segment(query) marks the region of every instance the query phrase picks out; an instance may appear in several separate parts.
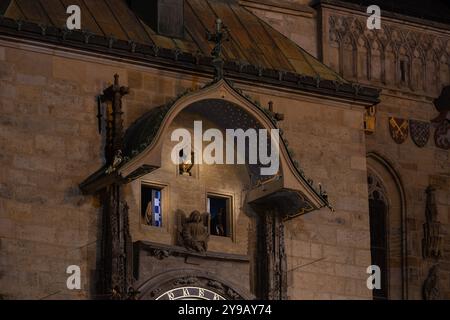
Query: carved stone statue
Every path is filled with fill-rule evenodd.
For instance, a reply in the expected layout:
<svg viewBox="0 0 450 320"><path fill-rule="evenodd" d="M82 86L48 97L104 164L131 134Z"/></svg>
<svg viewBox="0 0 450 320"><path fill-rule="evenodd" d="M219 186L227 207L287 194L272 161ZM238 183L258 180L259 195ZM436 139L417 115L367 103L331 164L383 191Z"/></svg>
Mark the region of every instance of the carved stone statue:
<svg viewBox="0 0 450 320"><path fill-rule="evenodd" d="M425 210L426 219L428 223L433 222L437 222L437 218L438 214L437 209L435 197L435 188L432 186L428 186L426 190L427 197L426 200L426 212Z"/></svg>
<svg viewBox="0 0 450 320"><path fill-rule="evenodd" d="M177 238L178 244L190 250L203 253L207 251L207 246L209 238L210 233L209 232L210 214L206 212L203 214L196 210L194 211L187 217L185 213L181 210L179 210L177 216L178 216L177 231L178 233Z"/></svg>
<svg viewBox="0 0 450 320"><path fill-rule="evenodd" d="M425 214L426 218L426 222L423 226L424 233L424 237L422 241L422 249L424 258L430 258L439 259L441 256L441 248L442 244L441 225L438 219L438 214L435 197L435 188L429 186L426 190L427 197L426 202Z"/></svg>
<svg viewBox="0 0 450 320"><path fill-rule="evenodd" d="M430 270L427 278L424 283L423 288L423 299L426 300L438 300L439 298L440 293L439 284L439 269L438 265L434 265Z"/></svg>

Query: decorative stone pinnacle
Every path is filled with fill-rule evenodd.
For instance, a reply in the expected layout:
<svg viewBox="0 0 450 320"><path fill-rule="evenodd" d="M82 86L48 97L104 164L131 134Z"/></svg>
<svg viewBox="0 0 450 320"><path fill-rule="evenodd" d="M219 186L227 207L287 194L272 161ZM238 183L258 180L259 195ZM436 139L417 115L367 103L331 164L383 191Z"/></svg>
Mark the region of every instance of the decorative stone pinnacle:
<svg viewBox="0 0 450 320"><path fill-rule="evenodd" d="M119 79L119 74L114 74L114 84L104 90L101 99L105 102L111 102L112 106L110 114L105 116L106 124L107 142L105 148L105 152L108 164L112 164L116 155L122 150L123 138L124 133L123 126L123 121L122 117L123 113L122 108L122 97L129 93L129 88L124 86L120 86Z"/></svg>

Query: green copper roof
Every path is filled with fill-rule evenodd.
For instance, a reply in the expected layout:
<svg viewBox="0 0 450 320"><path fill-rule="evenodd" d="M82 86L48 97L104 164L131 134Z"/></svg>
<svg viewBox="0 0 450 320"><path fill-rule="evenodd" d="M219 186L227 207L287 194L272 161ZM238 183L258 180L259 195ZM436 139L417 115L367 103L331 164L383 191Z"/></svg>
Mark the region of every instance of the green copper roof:
<svg viewBox="0 0 450 320"><path fill-rule="evenodd" d="M316 78L342 82L346 82L338 74L241 5L236 1L210 0L184 0L184 16L185 38L171 38L158 34L143 22L138 17L127 5L126 0L10 0L4 13L5 17L17 20L32 22L42 26L51 26L64 29L67 17L66 8L70 5L79 5L82 12L82 31L106 37L169 49L209 57L213 46L206 38L206 32L214 32L215 20L219 17L230 30L230 40L224 44L223 56L225 61L231 61L263 68L295 73Z"/></svg>

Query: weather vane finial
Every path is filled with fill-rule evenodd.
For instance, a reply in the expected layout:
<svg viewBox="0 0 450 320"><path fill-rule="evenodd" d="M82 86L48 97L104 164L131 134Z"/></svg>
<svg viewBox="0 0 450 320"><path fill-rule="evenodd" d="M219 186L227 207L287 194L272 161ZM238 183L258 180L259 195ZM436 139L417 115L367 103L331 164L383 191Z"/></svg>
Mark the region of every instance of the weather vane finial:
<svg viewBox="0 0 450 320"><path fill-rule="evenodd" d="M207 36L208 40L215 43L215 45L211 53L213 57L213 63L215 70L215 81L220 81L223 77L223 70L224 62L222 58L222 49L223 41L229 41L229 32L227 27L225 26L220 18L216 18L215 33L207 32Z"/></svg>

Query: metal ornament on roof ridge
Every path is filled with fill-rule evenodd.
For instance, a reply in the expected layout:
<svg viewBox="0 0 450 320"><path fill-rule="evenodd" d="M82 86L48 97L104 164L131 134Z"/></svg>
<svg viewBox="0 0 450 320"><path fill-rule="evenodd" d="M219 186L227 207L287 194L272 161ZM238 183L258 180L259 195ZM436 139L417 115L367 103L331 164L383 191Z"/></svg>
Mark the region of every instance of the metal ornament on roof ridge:
<svg viewBox="0 0 450 320"><path fill-rule="evenodd" d="M229 41L229 31L227 27L223 24L222 20L218 18L215 25L215 33L207 32L207 37L208 41L213 42L215 45L211 53L213 57L212 63L214 67L215 71L214 81L218 81L222 80L224 76L223 73L224 61L222 57L223 41Z"/></svg>
<svg viewBox="0 0 450 320"><path fill-rule="evenodd" d="M111 102L111 110L103 117L106 122L106 136L105 153L107 165L114 167L114 163L118 166L118 161L121 156L123 145L124 134L123 123L122 98L130 92L129 88L119 84L119 74L114 74L114 83L104 90L98 101L98 112L97 117L100 122L101 110L100 102Z"/></svg>

